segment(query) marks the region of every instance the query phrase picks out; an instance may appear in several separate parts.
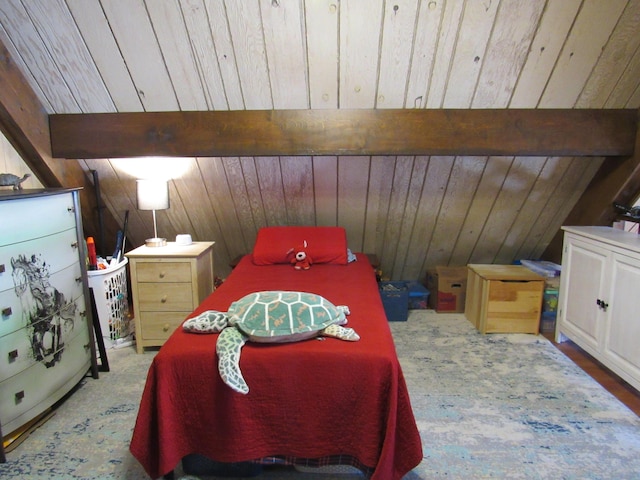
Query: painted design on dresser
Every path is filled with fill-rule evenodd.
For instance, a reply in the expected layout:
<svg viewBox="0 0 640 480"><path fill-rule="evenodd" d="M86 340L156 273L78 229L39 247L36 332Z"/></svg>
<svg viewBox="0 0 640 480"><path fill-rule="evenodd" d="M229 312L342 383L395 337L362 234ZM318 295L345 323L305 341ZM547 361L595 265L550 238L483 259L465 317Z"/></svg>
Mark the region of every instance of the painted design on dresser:
<svg viewBox="0 0 640 480"><path fill-rule="evenodd" d="M61 358L64 348L64 338L67 332L73 330L77 306L73 301L67 301L64 295L50 284L50 278L49 267L39 254L30 256L20 255L16 258L12 258L11 263L13 270L12 276L16 294L20 299L23 312L23 319L28 328L33 355L36 360L41 362L48 368L53 367Z"/></svg>

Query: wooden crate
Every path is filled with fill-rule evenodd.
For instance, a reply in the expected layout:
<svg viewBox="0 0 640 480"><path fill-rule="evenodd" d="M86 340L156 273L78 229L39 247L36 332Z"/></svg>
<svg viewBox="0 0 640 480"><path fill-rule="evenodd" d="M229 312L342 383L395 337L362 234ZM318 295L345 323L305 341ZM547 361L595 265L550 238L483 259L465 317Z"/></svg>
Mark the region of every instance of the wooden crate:
<svg viewBox="0 0 640 480"><path fill-rule="evenodd" d="M527 333L538 334L545 282L543 277L520 265L492 265L470 264L468 268L467 289L465 308L465 314L468 320L482 333Z"/></svg>

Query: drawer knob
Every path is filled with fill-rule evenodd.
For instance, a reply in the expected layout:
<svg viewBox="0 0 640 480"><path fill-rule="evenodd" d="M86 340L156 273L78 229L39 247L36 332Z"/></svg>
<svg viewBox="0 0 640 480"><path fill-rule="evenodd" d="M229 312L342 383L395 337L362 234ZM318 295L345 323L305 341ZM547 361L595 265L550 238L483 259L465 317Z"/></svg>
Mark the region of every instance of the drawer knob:
<svg viewBox="0 0 640 480"><path fill-rule="evenodd" d="M161 303L166 303L167 301L167 296L165 295L166 296L162 296L161 299Z"/></svg>
<svg viewBox="0 0 640 480"><path fill-rule="evenodd" d="M164 278L166 274L163 270L162 272L159 273L159 278Z"/></svg>
<svg viewBox="0 0 640 480"><path fill-rule="evenodd" d="M163 325L163 331L165 332L169 331L170 327L170 326L168 323Z"/></svg>
<svg viewBox="0 0 640 480"><path fill-rule="evenodd" d="M5 271L5 266L4 264L0 264L0 273L4 273Z"/></svg>
<svg viewBox="0 0 640 480"><path fill-rule="evenodd" d="M25 396L24 390L23 390L16 393L15 394L15 402L18 403L22 400Z"/></svg>
<svg viewBox="0 0 640 480"><path fill-rule="evenodd" d="M78 248L78 242L73 242L72 244L71 242L71 247L74 249Z"/></svg>
<svg viewBox="0 0 640 480"><path fill-rule="evenodd" d="M15 360L18 356L18 349L11 351L8 353L8 357L10 362Z"/></svg>
<svg viewBox="0 0 640 480"><path fill-rule="evenodd" d="M69 213L73 213L75 212L75 208L73 207L68 207L67 210Z"/></svg>
<svg viewBox="0 0 640 480"><path fill-rule="evenodd" d="M608 307L610 305L604 301L600 299L597 299L596 304L597 302L598 307L602 309L605 313Z"/></svg>
<svg viewBox="0 0 640 480"><path fill-rule="evenodd" d="M12 315L12 309L11 307L7 307L2 309L2 315L3 317L7 317L11 315Z"/></svg>
<svg viewBox="0 0 640 480"><path fill-rule="evenodd" d="M76 277L75 281L79 284L80 283L82 283L82 277Z"/></svg>

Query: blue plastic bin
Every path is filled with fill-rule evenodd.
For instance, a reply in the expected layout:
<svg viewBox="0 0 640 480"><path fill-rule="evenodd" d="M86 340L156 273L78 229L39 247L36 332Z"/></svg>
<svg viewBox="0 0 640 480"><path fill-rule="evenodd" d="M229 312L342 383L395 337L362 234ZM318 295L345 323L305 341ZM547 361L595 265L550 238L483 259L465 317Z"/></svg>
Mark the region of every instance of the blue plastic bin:
<svg viewBox="0 0 640 480"><path fill-rule="evenodd" d="M388 321L407 321L408 315L408 300L409 298L407 286L405 282L379 282L379 289L384 308Z"/></svg>
<svg viewBox="0 0 640 480"><path fill-rule="evenodd" d="M408 309L426 309L429 307L427 306L430 292L423 284L417 281L411 281L406 283L408 290Z"/></svg>

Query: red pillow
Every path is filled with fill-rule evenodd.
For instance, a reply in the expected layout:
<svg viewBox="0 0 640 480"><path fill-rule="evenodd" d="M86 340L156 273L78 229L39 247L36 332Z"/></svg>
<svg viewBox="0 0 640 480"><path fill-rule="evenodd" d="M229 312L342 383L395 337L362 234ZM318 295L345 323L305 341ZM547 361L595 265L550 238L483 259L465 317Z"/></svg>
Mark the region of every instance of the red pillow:
<svg viewBox="0 0 640 480"><path fill-rule="evenodd" d="M253 250L253 262L257 265L268 265L288 263L292 257L288 252L307 241L306 251L313 263L348 264L346 232L343 227L318 227L296 226L279 226L277 227L264 227L259 230Z"/></svg>

